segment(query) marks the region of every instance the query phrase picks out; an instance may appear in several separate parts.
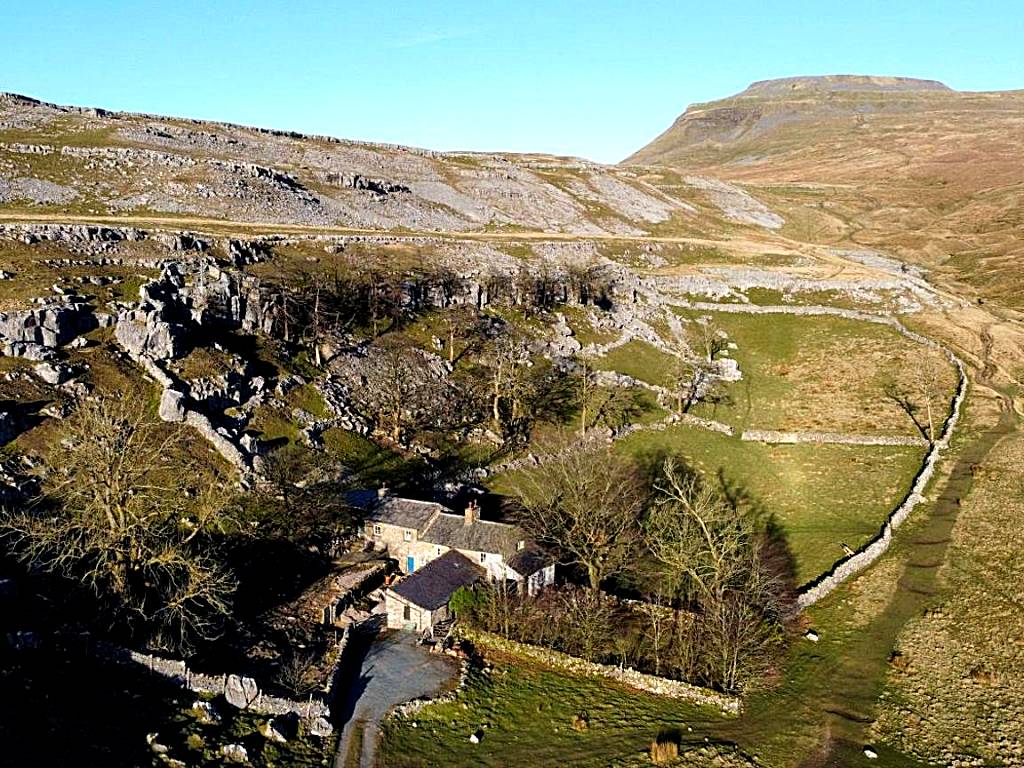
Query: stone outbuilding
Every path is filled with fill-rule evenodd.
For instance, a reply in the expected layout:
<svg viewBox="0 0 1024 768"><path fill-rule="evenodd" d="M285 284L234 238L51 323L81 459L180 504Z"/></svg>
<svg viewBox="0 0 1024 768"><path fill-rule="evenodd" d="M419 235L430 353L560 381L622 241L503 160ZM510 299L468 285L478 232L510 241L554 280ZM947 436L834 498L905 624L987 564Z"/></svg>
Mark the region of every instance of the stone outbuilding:
<svg viewBox="0 0 1024 768"><path fill-rule="evenodd" d="M486 572L458 551L448 551L385 591L385 604L388 628L413 630L419 632L430 630L439 623L451 618L448 604L453 594L462 587L469 587L486 578Z"/></svg>

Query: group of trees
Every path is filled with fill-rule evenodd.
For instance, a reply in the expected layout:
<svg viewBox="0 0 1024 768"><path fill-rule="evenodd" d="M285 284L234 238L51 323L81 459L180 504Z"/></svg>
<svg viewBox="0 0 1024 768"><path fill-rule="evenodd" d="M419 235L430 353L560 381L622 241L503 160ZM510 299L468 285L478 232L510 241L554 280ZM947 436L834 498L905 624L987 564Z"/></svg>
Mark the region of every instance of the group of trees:
<svg viewBox="0 0 1024 768"><path fill-rule="evenodd" d="M196 476L170 457L180 455L181 433L148 417L133 397L85 402L68 422L61 441L46 458L43 492L29 507L4 514L0 530L15 552L33 569L51 573L88 589L96 597L100 614L110 622L161 647L180 648L218 633L229 613L234 585L218 553L217 540L229 527L229 500L220 483L212 482L196 489L189 484Z"/></svg>
<svg viewBox="0 0 1024 768"><path fill-rule="evenodd" d="M265 281L264 286L268 301L275 307L275 333L283 342L308 349L311 358L319 366L321 341L332 335L359 332L375 337L390 329L398 327L411 318L438 307L455 310L450 329L453 343L457 327L473 319L461 308L478 309L478 300L519 306L526 312L547 311L569 302L584 304L610 302L612 280L599 265L572 265L562 270L523 267L514 275L495 273L482 277L478 289L482 296L467 296L469 288L465 279L448 267L422 265L416 268L398 269L371 261L341 259L331 262L330 268L317 264L282 270L276 278Z"/></svg>
<svg viewBox="0 0 1024 768"><path fill-rule="evenodd" d="M568 450L518 480L519 524L535 539L555 553L563 565L578 571L594 601L611 600L601 589L629 585L643 594L643 608L630 608L632 625L644 618L648 665L659 670L667 663L672 673L729 691L741 690L770 664L784 637L786 623L792 612L792 585L780 564L766 522L670 456L648 471L601 448ZM601 652L608 657L620 652L605 642ZM609 613L591 609L590 616L596 622ZM572 643L561 636L554 642L566 648ZM521 618L510 625L524 627L532 625ZM493 617L485 624L495 629ZM608 609L617 616L622 609Z"/></svg>
<svg viewBox="0 0 1024 768"><path fill-rule="evenodd" d="M158 421L137 391L85 402L61 425L60 432L39 466L42 493L25 505L0 512L0 542L34 573L44 575L75 596L75 619L95 624L125 641L186 653L222 635L243 614L264 611L269 602L295 589L297 582L320 575L354 525L354 517L331 479L310 480L308 457L286 448L268 457L261 485L247 493L196 457L195 435L183 427Z"/></svg>

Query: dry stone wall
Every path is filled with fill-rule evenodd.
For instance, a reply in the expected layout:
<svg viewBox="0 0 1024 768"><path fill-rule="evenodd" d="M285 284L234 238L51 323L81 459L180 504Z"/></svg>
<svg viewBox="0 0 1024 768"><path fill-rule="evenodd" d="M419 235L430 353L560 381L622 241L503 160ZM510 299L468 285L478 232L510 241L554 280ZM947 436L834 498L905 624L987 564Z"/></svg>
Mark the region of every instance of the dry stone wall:
<svg viewBox="0 0 1024 768"><path fill-rule="evenodd" d="M306 721L310 728L322 734L331 733L330 710L331 686L326 687L324 691L303 701L274 696L263 692L253 678L232 674L209 675L191 670L185 661L165 658L123 648L109 643L96 643L93 650L98 657L121 664L137 664L193 692L214 695L222 695L232 706L268 715L294 714ZM338 664L342 662L350 634L347 628L343 633L334 654Z"/></svg>
<svg viewBox="0 0 1024 768"><path fill-rule="evenodd" d="M690 701L700 705L714 707L725 713L738 714L741 706L739 698L682 682L639 672L633 669L595 663L549 649L508 640L499 636L479 631L459 630L465 638L478 645L539 662L547 666L575 674L612 679L629 687L666 697Z"/></svg>
<svg viewBox="0 0 1024 768"><path fill-rule="evenodd" d="M774 444L829 444L875 446L923 446L928 444L923 438L910 436L880 436L814 432L795 432L760 430L745 430L741 436L741 440L746 441Z"/></svg>
<svg viewBox="0 0 1024 768"><path fill-rule="evenodd" d="M964 363L951 350L931 339L908 329L895 317L833 307L811 306L761 306L706 303L701 302L686 305L697 310L750 314L783 314L809 316L835 316L889 326L909 339L942 352L957 369L958 377L957 389L951 403L950 414L943 425L940 437L931 446L909 492L898 507L890 514L876 536L852 555L838 562L829 572L802 588L797 601L798 606L803 609L819 601L847 579L863 570L885 553L890 546L895 532L924 499L924 491L934 474L937 463L947 448L958 423L968 384Z"/></svg>

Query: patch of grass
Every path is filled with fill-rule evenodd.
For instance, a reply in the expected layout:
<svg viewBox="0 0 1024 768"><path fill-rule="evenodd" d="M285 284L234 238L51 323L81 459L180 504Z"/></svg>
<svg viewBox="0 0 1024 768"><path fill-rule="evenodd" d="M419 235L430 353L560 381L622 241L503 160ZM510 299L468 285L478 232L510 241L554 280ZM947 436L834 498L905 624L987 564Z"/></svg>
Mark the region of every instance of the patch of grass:
<svg viewBox="0 0 1024 768"><path fill-rule="evenodd" d="M331 456L349 467L360 484L371 487L386 483L393 486L413 477L423 469L422 461L405 457L398 453L378 445L369 439L352 432L339 428L332 428L323 433L324 446Z"/></svg>
<svg viewBox="0 0 1024 768"><path fill-rule="evenodd" d="M633 340L612 350L602 357L594 358L593 365L596 369L613 370L651 384L666 386L671 385L671 375L676 359L646 342L637 340Z"/></svg>
<svg viewBox="0 0 1024 768"><path fill-rule="evenodd" d="M862 434L913 436L920 434L907 414L885 392L889 379L909 384L919 364L929 357L941 362L947 399L951 399L957 382L954 368L936 351L911 341L890 327L843 318L823 316L808 317L788 315L749 315L711 312L714 321L739 348L729 352L738 362L744 379L726 387L726 400L716 404L698 404L693 413L723 421L741 429L816 431ZM678 310L684 318L697 317L697 312ZM943 405L936 417L941 420L949 409Z"/></svg>

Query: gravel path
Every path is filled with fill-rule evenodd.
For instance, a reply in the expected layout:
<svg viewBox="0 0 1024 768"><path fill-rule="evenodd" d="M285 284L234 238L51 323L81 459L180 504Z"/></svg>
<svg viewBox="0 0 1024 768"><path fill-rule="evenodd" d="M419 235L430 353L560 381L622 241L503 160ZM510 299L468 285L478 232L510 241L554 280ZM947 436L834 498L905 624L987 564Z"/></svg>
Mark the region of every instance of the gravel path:
<svg viewBox="0 0 1024 768"><path fill-rule="evenodd" d="M434 694L458 674L458 667L451 658L441 655L432 654L424 647L417 644L417 634L405 632L392 632L375 638L361 638L367 647L358 669L348 683L345 701L341 712L345 722L338 744L335 768L351 768L346 762L350 743L354 735L362 728L362 746L358 765L365 768L373 766L379 726L385 716L394 706L417 698Z"/></svg>

